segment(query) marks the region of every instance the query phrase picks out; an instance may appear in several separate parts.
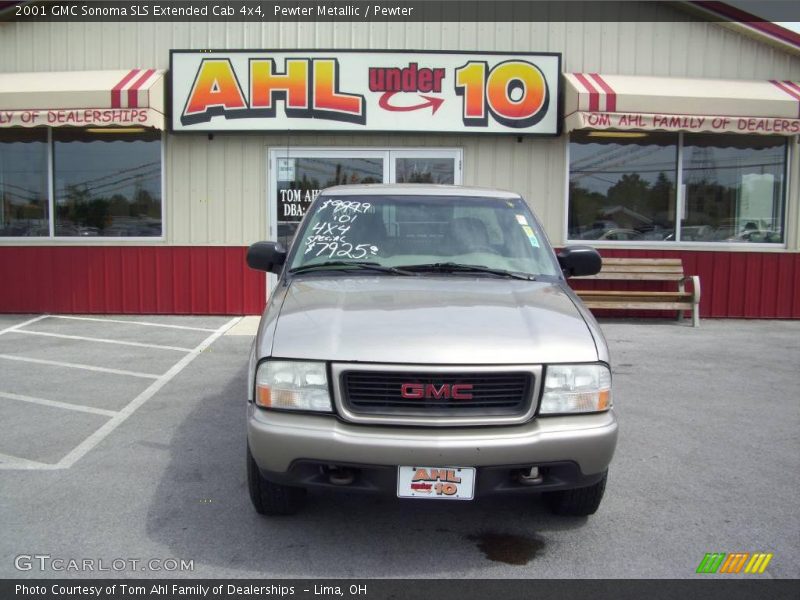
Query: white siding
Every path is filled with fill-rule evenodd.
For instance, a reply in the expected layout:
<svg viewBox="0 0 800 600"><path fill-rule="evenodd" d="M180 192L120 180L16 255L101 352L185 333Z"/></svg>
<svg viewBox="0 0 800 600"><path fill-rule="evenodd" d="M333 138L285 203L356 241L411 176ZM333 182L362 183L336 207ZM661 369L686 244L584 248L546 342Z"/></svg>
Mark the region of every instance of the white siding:
<svg viewBox="0 0 800 600"><path fill-rule="evenodd" d="M406 25L381 23L161 23L0 23L0 72L120 69L139 67L169 68L169 48L301 48L541 51L563 53L563 70L622 74L754 79L800 79L800 57L711 22L693 21L691 16L661 3L638 3L624 8L649 20L642 22L616 22L410 23ZM538 139L495 136L435 136L339 135L248 136L216 134L212 140L204 135L168 136L166 151L166 218L168 243L242 245L264 237L267 231L267 148L294 146L436 146L464 148L464 183L508 188L522 193L537 211L554 243L563 243L565 206L565 139ZM797 248L800 213L795 205L790 216L792 247ZM798 204L798 160L796 151L792 171L791 203ZM556 19L563 8L555 7L552 17Z"/></svg>

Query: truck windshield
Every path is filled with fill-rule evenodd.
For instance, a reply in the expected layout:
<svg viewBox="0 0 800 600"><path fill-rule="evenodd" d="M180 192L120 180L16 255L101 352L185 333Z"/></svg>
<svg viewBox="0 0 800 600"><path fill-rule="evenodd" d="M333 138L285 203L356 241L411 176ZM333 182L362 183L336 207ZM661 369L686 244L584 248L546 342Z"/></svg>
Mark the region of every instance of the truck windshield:
<svg viewBox="0 0 800 600"><path fill-rule="evenodd" d="M560 272L551 250L530 210L523 200L457 196L388 195L372 196L358 195L319 197L305 219L291 250L290 271L298 269L309 270L311 265L329 263L331 269L346 268L347 263L366 263L388 267L416 267L416 271L425 270L426 265L436 272L465 272L444 266L472 265L497 270L534 275L557 276Z"/></svg>

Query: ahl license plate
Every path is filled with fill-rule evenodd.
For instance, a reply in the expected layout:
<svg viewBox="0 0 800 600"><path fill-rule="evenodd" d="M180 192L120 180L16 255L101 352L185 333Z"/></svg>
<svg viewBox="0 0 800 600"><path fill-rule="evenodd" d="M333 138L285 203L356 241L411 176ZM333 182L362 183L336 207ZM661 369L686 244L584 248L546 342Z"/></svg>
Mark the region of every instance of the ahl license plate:
<svg viewBox="0 0 800 600"><path fill-rule="evenodd" d="M472 500L474 496L475 468L459 467L398 466L397 497L406 498Z"/></svg>

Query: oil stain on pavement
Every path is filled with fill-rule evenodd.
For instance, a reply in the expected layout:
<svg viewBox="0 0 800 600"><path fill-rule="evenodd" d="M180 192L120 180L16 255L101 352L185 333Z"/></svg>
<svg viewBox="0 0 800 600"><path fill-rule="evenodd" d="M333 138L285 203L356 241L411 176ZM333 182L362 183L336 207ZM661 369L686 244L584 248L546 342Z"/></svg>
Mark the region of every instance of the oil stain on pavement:
<svg viewBox="0 0 800 600"><path fill-rule="evenodd" d="M482 532L478 534L466 536L468 540L475 542L477 546L489 560L514 565L526 565L544 548L544 541L536 537L528 537L510 534L504 534L488 532Z"/></svg>

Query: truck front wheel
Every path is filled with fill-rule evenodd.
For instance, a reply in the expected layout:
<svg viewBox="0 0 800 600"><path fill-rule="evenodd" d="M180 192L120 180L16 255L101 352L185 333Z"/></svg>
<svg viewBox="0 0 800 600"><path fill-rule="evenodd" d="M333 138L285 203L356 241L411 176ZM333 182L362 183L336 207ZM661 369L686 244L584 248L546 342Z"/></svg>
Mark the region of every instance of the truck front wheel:
<svg viewBox="0 0 800 600"><path fill-rule="evenodd" d="M255 509L259 514L268 515L291 515L296 513L302 506L307 491L302 488L281 485L266 480L262 475L252 455L248 445L247 452L247 476L250 499Z"/></svg>
<svg viewBox="0 0 800 600"><path fill-rule="evenodd" d="M546 501L554 514L569 516L587 516L595 513L599 507L604 494L607 478L607 470L601 480L590 486L579 488L544 493Z"/></svg>

